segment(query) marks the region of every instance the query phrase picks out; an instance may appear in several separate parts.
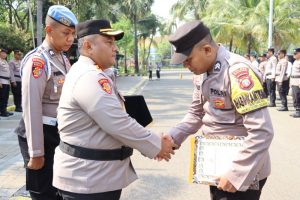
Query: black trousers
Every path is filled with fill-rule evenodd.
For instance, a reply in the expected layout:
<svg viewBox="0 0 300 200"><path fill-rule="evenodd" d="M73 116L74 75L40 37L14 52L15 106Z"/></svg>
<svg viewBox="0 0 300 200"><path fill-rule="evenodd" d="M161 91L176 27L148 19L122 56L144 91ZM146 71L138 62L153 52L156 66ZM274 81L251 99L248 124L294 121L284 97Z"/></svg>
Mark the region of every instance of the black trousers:
<svg viewBox="0 0 300 200"><path fill-rule="evenodd" d="M264 185L267 179L262 179L264 180L259 181L259 190L248 190L244 192L238 191L234 193L231 193L220 190L215 186L210 186L210 192L211 200L259 200L260 198L261 192Z"/></svg>
<svg viewBox="0 0 300 200"><path fill-rule="evenodd" d="M270 102L271 104L275 104L276 96L276 82L271 80L272 79L268 79L266 80L267 86L267 87L269 95Z"/></svg>
<svg viewBox="0 0 300 200"><path fill-rule="evenodd" d="M58 131L56 126L43 125L44 137L44 147L45 153L44 157L45 159L45 163L44 167L39 170L33 170L26 168L29 161L28 147L26 138L19 137L19 144L22 155L25 163L26 169L26 188L30 193L32 200L56 200L61 199L56 188L52 186L53 172L53 168L54 152L60 141Z"/></svg>
<svg viewBox="0 0 300 200"><path fill-rule="evenodd" d="M269 95L267 87L267 83L265 82L263 82L263 89L266 95L267 98Z"/></svg>
<svg viewBox="0 0 300 200"><path fill-rule="evenodd" d="M121 191L123 190L110 191L108 192L89 194L83 194L73 193L65 191L59 190L59 194L62 196L63 200L119 200L121 195Z"/></svg>
<svg viewBox="0 0 300 200"><path fill-rule="evenodd" d="M159 80L160 78L160 71L158 70L156 70L156 75Z"/></svg>
<svg viewBox="0 0 300 200"><path fill-rule="evenodd" d="M0 110L1 114L3 112L5 113L7 110L8 101L9 97L10 85L8 84L2 84L2 88L0 88Z"/></svg>
<svg viewBox="0 0 300 200"><path fill-rule="evenodd" d="M283 107L287 107L287 96L289 89L289 82L290 81L287 80L283 81L281 85L280 86L277 82L277 87L279 95L280 95L281 101Z"/></svg>
<svg viewBox="0 0 300 200"><path fill-rule="evenodd" d="M148 73L149 71L149 79L152 79L152 71L149 70Z"/></svg>
<svg viewBox="0 0 300 200"><path fill-rule="evenodd" d="M300 111L300 88L297 86L292 86L292 90L293 104L294 106L297 111Z"/></svg>
<svg viewBox="0 0 300 200"><path fill-rule="evenodd" d="M14 103L16 107L16 109L20 109L21 107L22 102L21 91L22 85L21 87L21 82L16 82L17 86L15 87L11 87L12 89L12 91L14 99Z"/></svg>

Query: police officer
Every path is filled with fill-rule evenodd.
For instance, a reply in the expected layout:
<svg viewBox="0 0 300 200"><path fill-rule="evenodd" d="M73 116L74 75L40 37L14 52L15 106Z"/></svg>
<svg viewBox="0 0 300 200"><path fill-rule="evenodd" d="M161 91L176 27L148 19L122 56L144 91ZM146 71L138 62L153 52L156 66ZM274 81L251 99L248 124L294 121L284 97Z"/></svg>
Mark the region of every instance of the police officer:
<svg viewBox="0 0 300 200"><path fill-rule="evenodd" d="M260 73L261 71L263 81L263 85L264 91L267 97L268 97L269 93L268 92L267 86L264 74L265 74L265 71L267 63L267 56L265 52L264 54L262 54L259 58L260 63L259 64L259 68L258 66Z"/></svg>
<svg viewBox="0 0 300 200"><path fill-rule="evenodd" d="M294 106L296 110L294 114L290 115L295 118L299 118L300 116L300 48L296 48L294 51L294 56L295 60L292 67L292 71L291 75L290 84L292 89L293 99Z"/></svg>
<svg viewBox="0 0 300 200"><path fill-rule="evenodd" d="M281 101L282 105L282 107L276 110L280 111L288 111L287 102L287 96L289 88L289 79L287 71L288 69L288 61L286 57L286 50L283 49L278 52L278 63L276 67L276 79L275 77L276 84Z"/></svg>
<svg viewBox="0 0 300 200"><path fill-rule="evenodd" d="M16 87L12 87L12 91L14 99L14 103L16 107L15 111L18 112L22 112L21 99L21 83L20 68L21 58L21 54L20 50L14 50L14 57L9 63L10 66L14 76L16 83Z"/></svg>
<svg viewBox="0 0 300 200"><path fill-rule="evenodd" d="M115 57L117 49L115 41L121 39L124 35L123 31L113 30L108 20L90 20L78 24L76 31L80 55L79 59L72 67L66 78L58 108L58 126L60 134L61 142L55 152L53 185L59 189L64 200L116 200L120 198L121 190L132 182L137 179L137 177L130 160L132 153L132 148L139 150L142 154L150 158L153 158L158 155L162 156L168 160L173 152L172 147L176 146L168 138L164 138L157 135L141 126L124 111L124 99L116 87L115 79L114 75L109 68L115 63Z"/></svg>
<svg viewBox="0 0 300 200"><path fill-rule="evenodd" d="M218 200L224 199L239 200L255 200L259 199L262 189L270 172L270 160L268 150L273 137L273 130L270 116L267 109L268 101L263 91L262 83L259 71L251 66L251 63L241 56L231 53L222 46L218 46L212 39L209 29L200 21L194 21L186 24L179 28L174 34L170 36L169 40L176 48L176 52L172 58L172 64L182 64L195 74L198 75L194 81L194 89L193 100L188 112L181 122L169 131L175 143L179 145L191 134L195 133L201 128L204 135L225 136L245 136L245 142L241 151L239 151L236 158L227 172L217 179L218 187L210 186L211 199ZM255 191L247 189L256 177L259 179L259 190Z"/></svg>
<svg viewBox="0 0 300 200"><path fill-rule="evenodd" d="M251 54L250 57L250 59L252 67L256 68L257 70L259 67L259 63L257 62L256 55L255 54Z"/></svg>
<svg viewBox="0 0 300 200"><path fill-rule="evenodd" d="M26 136L27 140L23 137L20 144L21 150L27 166L26 171L26 188L30 193L32 199L49 200L57 199L57 189L52 186L54 150L59 143L59 137L57 128L56 111L60 97L62 88L66 74L71 66L67 58L64 56L63 51L67 51L71 46L74 40L75 28L77 20L74 14L66 7L59 5L55 5L50 7L47 13L45 24L45 29L46 35L45 39L41 45L26 55L22 61L21 65L22 85L22 97L23 117L25 124ZM25 148L28 144L28 149Z"/></svg>
<svg viewBox="0 0 300 200"><path fill-rule="evenodd" d="M270 104L267 106L272 107L276 107L275 101L276 99L276 86L275 77L276 71L277 59L274 55L274 48L269 48L267 53L268 61L266 66L265 75L264 75L266 80L269 97Z"/></svg>
<svg viewBox="0 0 300 200"><path fill-rule="evenodd" d="M13 115L13 113L7 112L7 108L9 96L10 87L10 83L12 83L12 86L15 87L16 85L14 77L10 67L6 59L8 51L6 49L2 48L1 50L0 48L0 116L5 117L9 117L7 116Z"/></svg>

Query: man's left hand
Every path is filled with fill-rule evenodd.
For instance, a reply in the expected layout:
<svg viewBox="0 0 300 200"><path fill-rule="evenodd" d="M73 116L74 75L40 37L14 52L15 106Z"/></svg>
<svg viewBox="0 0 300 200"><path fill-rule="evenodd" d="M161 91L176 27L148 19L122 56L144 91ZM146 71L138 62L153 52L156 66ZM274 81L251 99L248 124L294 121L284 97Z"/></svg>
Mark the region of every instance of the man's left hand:
<svg viewBox="0 0 300 200"><path fill-rule="evenodd" d="M237 190L236 189L226 177L219 177L217 180L218 183L217 188L224 191L232 193L235 193Z"/></svg>

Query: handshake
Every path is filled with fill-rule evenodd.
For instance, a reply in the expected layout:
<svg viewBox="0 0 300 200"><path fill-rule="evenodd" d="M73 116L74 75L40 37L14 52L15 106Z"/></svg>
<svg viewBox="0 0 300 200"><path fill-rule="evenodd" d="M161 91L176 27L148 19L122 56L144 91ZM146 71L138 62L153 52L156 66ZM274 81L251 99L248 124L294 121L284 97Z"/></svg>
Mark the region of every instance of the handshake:
<svg viewBox="0 0 300 200"><path fill-rule="evenodd" d="M171 154L173 155L175 154L174 149L178 148L179 146L175 144L171 136L169 135L162 135L161 138L161 150L157 156L155 157L155 161L156 160L160 161L164 159L164 160L169 161L171 158Z"/></svg>

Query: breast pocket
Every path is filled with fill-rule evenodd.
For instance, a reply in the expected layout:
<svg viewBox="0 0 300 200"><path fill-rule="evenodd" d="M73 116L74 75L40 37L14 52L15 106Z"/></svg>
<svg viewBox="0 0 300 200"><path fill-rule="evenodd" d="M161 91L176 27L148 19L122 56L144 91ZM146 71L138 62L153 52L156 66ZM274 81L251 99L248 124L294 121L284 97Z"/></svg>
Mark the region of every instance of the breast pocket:
<svg viewBox="0 0 300 200"><path fill-rule="evenodd" d="M62 88L63 84L65 80L65 77L62 75L58 75L60 76L53 76L53 81L52 79L53 83L52 81L53 87L52 85L51 90L50 99L53 100L59 100L60 96L61 96Z"/></svg>

